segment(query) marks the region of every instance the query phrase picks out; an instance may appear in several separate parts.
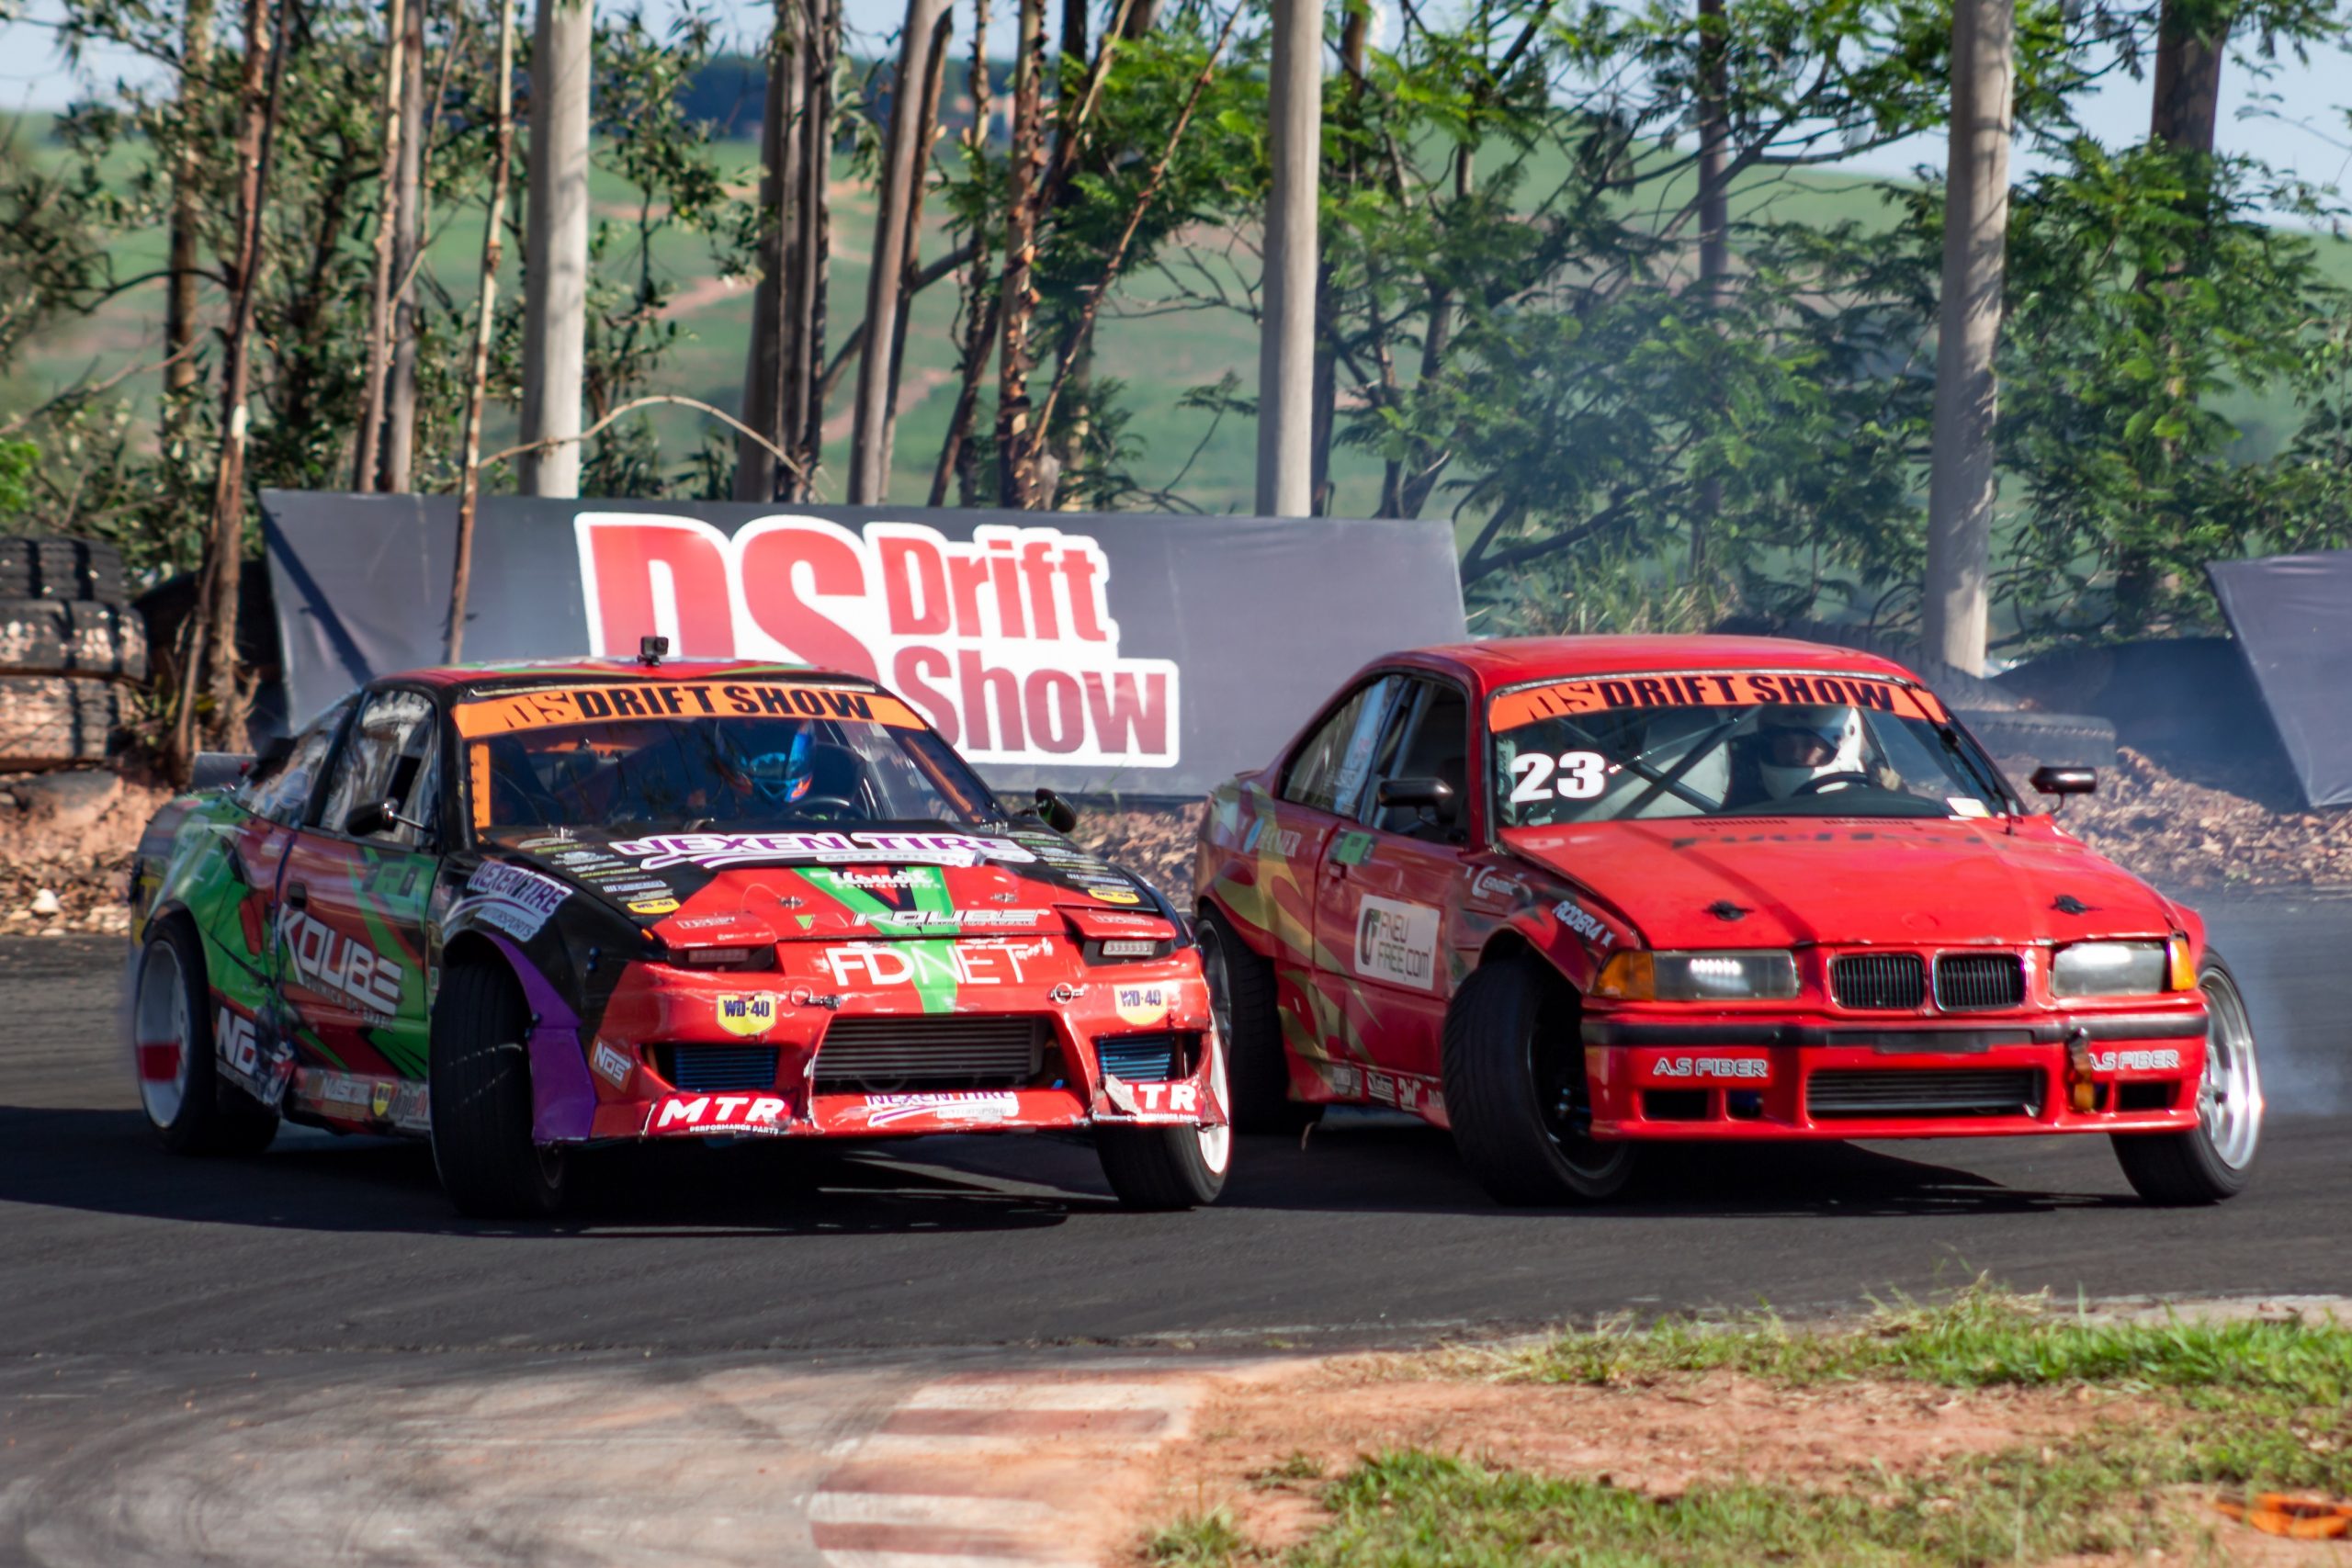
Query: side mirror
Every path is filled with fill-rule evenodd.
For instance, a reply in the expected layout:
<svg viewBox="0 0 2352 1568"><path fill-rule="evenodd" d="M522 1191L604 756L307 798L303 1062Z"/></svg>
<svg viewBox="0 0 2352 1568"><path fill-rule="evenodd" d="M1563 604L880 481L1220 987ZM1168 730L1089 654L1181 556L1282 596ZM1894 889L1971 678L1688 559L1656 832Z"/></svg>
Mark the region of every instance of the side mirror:
<svg viewBox="0 0 2352 1568"><path fill-rule="evenodd" d="M1456 794L1449 784L1436 777L1407 777L1382 780L1376 788L1376 803L1385 807L1418 807L1431 810L1440 821L1452 821L1456 812Z"/></svg>
<svg viewBox="0 0 2352 1568"><path fill-rule="evenodd" d="M1057 832L1067 833L1074 829L1080 818L1076 807L1049 788L1040 787L1035 791L1035 812L1041 822Z"/></svg>
<svg viewBox="0 0 2352 1568"><path fill-rule="evenodd" d="M2061 795L2088 794L2097 790L2097 770L2087 767L2042 765L2034 772L2030 781L2036 790L2043 795Z"/></svg>
<svg viewBox="0 0 2352 1568"><path fill-rule="evenodd" d="M372 836L388 830L394 826L406 826L422 830L423 824L399 816L397 801L385 800L362 804L354 807L345 818L342 829L347 836L357 838Z"/></svg>

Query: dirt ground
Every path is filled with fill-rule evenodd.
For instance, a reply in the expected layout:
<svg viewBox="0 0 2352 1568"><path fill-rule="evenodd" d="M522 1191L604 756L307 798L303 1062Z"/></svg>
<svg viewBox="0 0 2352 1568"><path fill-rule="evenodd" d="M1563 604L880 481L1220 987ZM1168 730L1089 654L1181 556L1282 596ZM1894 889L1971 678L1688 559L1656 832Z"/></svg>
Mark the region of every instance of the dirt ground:
<svg viewBox="0 0 2352 1568"><path fill-rule="evenodd" d="M1281 1363L1224 1380L1196 1408L1187 1438L1157 1450L1125 1561L1148 1563L1150 1533L1181 1517L1224 1509L1258 1553L1270 1557L1309 1540L1329 1519L1317 1495L1361 1458L1389 1450L1418 1450L1533 1473L1595 1480L1667 1498L1698 1483L1757 1478L1826 1489L1853 1484L1858 1472L1894 1479L1930 1472L1957 1458L2060 1440L2099 1426L2145 1421L2155 1407L2138 1395L2082 1388L1958 1390L1870 1380L1793 1389L1728 1372L1694 1373L1624 1387L1510 1383L1432 1374L1428 1357L1367 1356ZM2352 1544L2283 1540L2222 1517L2205 1495L2168 1496L2196 1549L2178 1560L2335 1568L2352 1562Z"/></svg>

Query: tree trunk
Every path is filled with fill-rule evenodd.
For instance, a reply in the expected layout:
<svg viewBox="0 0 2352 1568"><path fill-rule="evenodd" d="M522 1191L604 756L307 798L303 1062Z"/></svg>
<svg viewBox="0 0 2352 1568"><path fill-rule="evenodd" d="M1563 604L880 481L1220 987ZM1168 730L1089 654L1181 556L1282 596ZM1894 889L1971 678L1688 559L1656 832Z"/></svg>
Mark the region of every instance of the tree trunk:
<svg viewBox="0 0 2352 1568"><path fill-rule="evenodd" d="M222 750L244 749L244 697L236 648L245 527L245 463L250 439L251 339L268 255L263 231L268 172L283 85L287 12L269 0L246 0L236 157L238 172L238 240L232 277L232 314L224 357L221 432L199 611L204 656L198 660L193 646L185 663L174 753L183 770L192 757L194 709L199 663L207 672L212 718L208 728Z"/></svg>
<svg viewBox="0 0 2352 1568"><path fill-rule="evenodd" d="M1699 279L1702 298L1710 310L1721 310L1728 302L1728 173L1731 155L1727 105L1727 42L1724 0L1698 0L1698 131L1700 141L1698 166ZM1694 581L1704 568L1708 528L1722 508L1722 481L1712 476L1702 482L1690 530L1690 570Z"/></svg>
<svg viewBox="0 0 2352 1568"><path fill-rule="evenodd" d="M2209 164L2215 150L2220 82L2227 37L2234 19L2233 0L2165 0L2160 13L2152 95L2150 140L2176 152L2192 154L2200 164ZM2128 547L2118 555L2115 583L2116 621L2119 628L2135 632L2146 629L2156 608L2162 572L2147 550ZM2209 209L2202 179L2189 186L2188 209L2202 224Z"/></svg>
<svg viewBox="0 0 2352 1568"><path fill-rule="evenodd" d="M769 47L761 135L763 153L758 199L763 228L760 250L761 272L753 292L752 337L747 353L742 415L744 424L779 447L787 447L780 424L785 235L793 204L786 194L794 188L787 151L793 143L788 117L797 102L797 76L800 65L791 48L790 16L797 0L779 0ZM775 457L750 436L739 435L733 494L737 501L767 502L777 496Z"/></svg>
<svg viewBox="0 0 2352 1568"><path fill-rule="evenodd" d="M1310 492L1314 515L1329 515L1331 505L1330 457L1335 429L1338 380L1338 300L1333 283L1333 268L1327 254L1318 256L1316 278L1316 333L1310 434ZM1340 44L1342 100L1350 126L1358 123L1368 43L1370 0L1346 0ZM1359 174L1352 142L1343 152L1341 164L1324 176L1351 190Z"/></svg>
<svg viewBox="0 0 2352 1568"><path fill-rule="evenodd" d="M913 211L919 202L928 149L923 101L929 91L937 24L946 8L946 0L907 0L890 117L876 196L876 217L868 275L863 346L856 386L848 498L852 504L872 504L887 495L889 430L897 389L894 371L898 359L898 322Z"/></svg>
<svg viewBox="0 0 2352 1568"><path fill-rule="evenodd" d="M169 238L165 335L164 417L169 429L178 428L199 378L194 346L198 333L199 243L204 217L203 153L191 131L206 120L202 107L209 94L214 15L213 0L187 0L179 102L183 141L175 156Z"/></svg>
<svg viewBox="0 0 2352 1568"><path fill-rule="evenodd" d="M1318 261L1317 210L1320 157L1322 28L1319 0L1274 0L1269 110L1273 175L1265 229L1256 508L1262 516L1305 516L1312 511L1311 446L1316 299Z"/></svg>
<svg viewBox="0 0 2352 1568"><path fill-rule="evenodd" d="M1058 476L1063 482L1080 470L1090 433L1092 394L1092 348L1091 333L1079 340L1071 365L1057 373L1064 385L1069 414L1052 431L1052 446ZM1061 66L1057 91L1063 103L1073 104L1089 57L1090 0L1063 0L1060 25ZM1079 486L1057 481L1054 499L1057 510L1076 510L1082 502Z"/></svg>
<svg viewBox="0 0 2352 1568"><path fill-rule="evenodd" d="M456 664L462 657L473 536L479 500L481 423L486 400L489 359L494 327L497 283L511 169L514 132L512 96L514 0L498 0L499 25L491 191L482 248L477 318L468 382L455 567L447 630L447 661Z"/></svg>
<svg viewBox="0 0 2352 1568"><path fill-rule="evenodd" d="M2164 0L2158 25L2157 51L2153 76L2151 139L2175 150L2212 153L2215 145L2220 83L2225 43L2234 19L2233 0Z"/></svg>
<svg viewBox="0 0 2352 1568"><path fill-rule="evenodd" d="M978 382L985 370L993 334L987 287L991 271L985 211L971 230L972 254L961 309L964 333L960 359L960 384L926 502L934 508L944 504L949 475L956 479L959 504L967 507L975 503L974 465L969 435ZM985 183L988 152L993 117L990 64L986 51L989 0L975 0L975 31L967 81L974 111L964 146L972 177Z"/></svg>
<svg viewBox="0 0 2352 1568"><path fill-rule="evenodd" d="M916 183L910 192L905 238L895 304L893 348L888 374L893 398L884 406L881 453L885 489L894 463L897 390L902 384L902 365L913 296L923 284L920 276L922 209L933 148L937 140L946 54L952 40L952 12L944 6L934 25L922 98Z"/></svg>
<svg viewBox="0 0 2352 1568"><path fill-rule="evenodd" d="M569 497L579 492L589 236L590 95L593 62L594 19L591 0L537 0L532 65L532 91L521 437L531 447L519 458L519 490L526 495Z"/></svg>
<svg viewBox="0 0 2352 1568"><path fill-rule="evenodd" d="M407 41L406 0L388 0L386 64L382 121L383 158L379 178L366 356L352 487L356 492L373 491L379 473L384 392L390 351L395 230L400 181L402 85L406 78L402 60Z"/></svg>
<svg viewBox="0 0 2352 1568"><path fill-rule="evenodd" d="M390 355L384 400L381 467L378 489L397 494L411 490L418 398L419 320L416 275L424 220L425 95L424 66L425 0L407 0L400 109L401 130L393 217L394 293L390 326Z"/></svg>
<svg viewBox="0 0 2352 1568"><path fill-rule="evenodd" d="M796 19L801 111L797 118L796 155L787 162L798 181L786 253L781 404L786 440L778 444L793 454L798 469L780 465L779 492L791 501L810 500L821 454L830 233L829 180L833 123L833 79L840 40L839 0L800 0Z"/></svg>
<svg viewBox="0 0 2352 1568"><path fill-rule="evenodd" d="M1045 162L1042 101L1044 62L1044 0L1021 0L1006 232L1007 253L999 309L1001 325L998 428L999 503L1009 508L1027 509L1036 502L1038 467L1031 435L1027 378L1034 367L1030 335L1036 301L1034 285L1036 229L1042 195L1039 177Z"/></svg>
<svg viewBox="0 0 2352 1568"><path fill-rule="evenodd" d="M1927 570L1923 605L1923 643L1926 655L1972 674L1982 672L1987 642L1989 557L1996 495L1995 440L1997 407L1994 358L2001 319L2012 107L2012 45L2016 0L1959 0L1954 15L1951 130L1938 369L1935 386Z"/></svg>

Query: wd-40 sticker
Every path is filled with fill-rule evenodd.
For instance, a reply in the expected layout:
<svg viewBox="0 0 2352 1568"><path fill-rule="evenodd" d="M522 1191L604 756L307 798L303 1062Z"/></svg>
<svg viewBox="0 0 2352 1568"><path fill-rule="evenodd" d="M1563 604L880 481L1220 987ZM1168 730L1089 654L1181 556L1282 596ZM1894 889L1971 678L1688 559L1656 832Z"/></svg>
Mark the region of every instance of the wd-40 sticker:
<svg viewBox="0 0 2352 1568"><path fill-rule="evenodd" d="M571 889L560 882L520 867L499 863L487 863L475 871L467 883L467 895L453 907L447 919L475 918L522 942L534 938L570 895Z"/></svg>
<svg viewBox="0 0 2352 1568"><path fill-rule="evenodd" d="M1170 768L1180 761L1179 667L1170 659L1126 657L1107 595L1109 559L1096 538L1047 526L979 525L967 543L919 524L874 523L860 532L810 517L768 517L729 535L690 517L586 512L574 524L591 649L598 654L633 654L643 632L675 628L683 654L789 658L870 676L908 698L971 761Z"/></svg>
<svg viewBox="0 0 2352 1568"><path fill-rule="evenodd" d="M374 952L300 908L288 907L280 917L279 931L294 972L309 987L344 1001L372 1021L386 1021L399 1011L405 970L399 963Z"/></svg>
<svg viewBox="0 0 2352 1568"><path fill-rule="evenodd" d="M1355 973L1367 978L1425 990L1436 989L1436 960L1441 914L1435 908L1373 896L1364 897L1358 913L1354 961Z"/></svg>
<svg viewBox="0 0 2352 1568"><path fill-rule="evenodd" d="M1035 858L1028 850L1010 840L957 833L865 831L859 832L783 832L754 834L686 833L657 835L613 843L613 852L636 859L649 872L684 864L715 868L744 864L802 862L841 863L883 861L914 862L938 865L968 866L990 860L1012 863L1031 863Z"/></svg>
<svg viewBox="0 0 2352 1568"><path fill-rule="evenodd" d="M714 1012L719 1027L729 1034L745 1038L755 1038L765 1035L774 1026L778 1017L778 998L773 993L722 994L714 998Z"/></svg>

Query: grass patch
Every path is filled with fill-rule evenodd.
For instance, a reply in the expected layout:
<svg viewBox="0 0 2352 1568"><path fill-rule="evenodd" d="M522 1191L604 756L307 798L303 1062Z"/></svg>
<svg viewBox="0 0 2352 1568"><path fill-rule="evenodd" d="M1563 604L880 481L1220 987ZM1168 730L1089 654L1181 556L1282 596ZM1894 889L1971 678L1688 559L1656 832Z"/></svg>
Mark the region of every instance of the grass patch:
<svg viewBox="0 0 2352 1568"><path fill-rule="evenodd" d="M1185 1516L1155 1534L1146 1545L1146 1555L1154 1562L1175 1564L1215 1564L1227 1562L1249 1552L1249 1543L1223 1509Z"/></svg>
<svg viewBox="0 0 2352 1568"><path fill-rule="evenodd" d="M1855 1325L1796 1328L1767 1314L1719 1325L1615 1323L1508 1351L1455 1351L1404 1364L1411 1373L1671 1393L1729 1372L1790 1389L1844 1381L1910 1382L1953 1390L2078 1387L2136 1396L2132 1420L2100 1419L2064 1439L2026 1444L1903 1472L1865 1465L1825 1483L1757 1475L1698 1482L1670 1496L1611 1484L1607 1476L1541 1476L1409 1450L1368 1456L1317 1493L1329 1519L1314 1538L1282 1557L1298 1568L1361 1562L1478 1565L1552 1561L1595 1564L1866 1563L1978 1564L2175 1550L2220 1560L2219 1531L2236 1529L2186 1505L2183 1496L2266 1491L2352 1495L2352 1326L2332 1321L2105 1322L1981 1286L1939 1304L1893 1303ZM1218 1535L1194 1518L1184 1562L1225 1562L1262 1557L1225 1521Z"/></svg>

